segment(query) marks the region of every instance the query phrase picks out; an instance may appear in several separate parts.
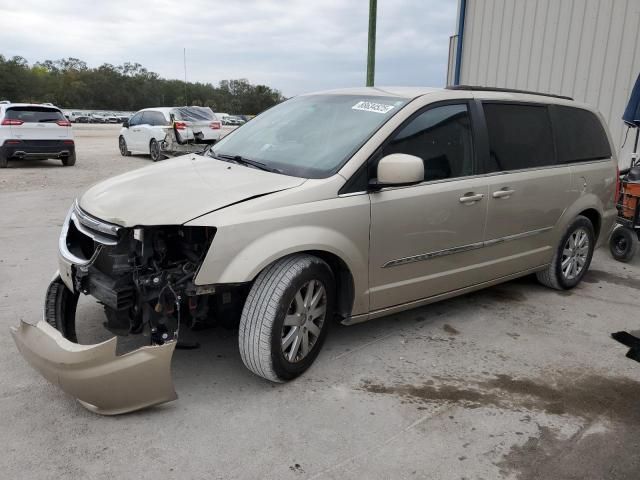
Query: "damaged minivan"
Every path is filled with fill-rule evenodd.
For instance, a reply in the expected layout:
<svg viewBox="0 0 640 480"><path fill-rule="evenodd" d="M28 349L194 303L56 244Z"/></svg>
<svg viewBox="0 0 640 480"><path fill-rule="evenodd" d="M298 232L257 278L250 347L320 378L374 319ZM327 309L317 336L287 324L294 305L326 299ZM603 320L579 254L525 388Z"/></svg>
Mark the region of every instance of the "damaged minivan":
<svg viewBox="0 0 640 480"><path fill-rule="evenodd" d="M170 375L171 356L185 328L220 323L237 327L240 356L249 370L276 383L295 378L309 368L318 355L332 323L353 324L452 297L532 273L546 286L558 289L575 288L588 269L594 249L606 239L615 220L616 162L602 117L591 108L565 97L474 87L442 88L367 88L339 90L298 96L271 108L199 154L190 154L127 173L94 185L71 205L59 237L59 268L46 293L44 319L35 326L24 323L12 331L20 351L37 370L94 411L106 414L125 412L176 399ZM104 307L104 326L117 335L144 336L150 345L116 356L116 337L95 345L77 344L76 329L87 319L75 313L79 296L91 296Z"/></svg>

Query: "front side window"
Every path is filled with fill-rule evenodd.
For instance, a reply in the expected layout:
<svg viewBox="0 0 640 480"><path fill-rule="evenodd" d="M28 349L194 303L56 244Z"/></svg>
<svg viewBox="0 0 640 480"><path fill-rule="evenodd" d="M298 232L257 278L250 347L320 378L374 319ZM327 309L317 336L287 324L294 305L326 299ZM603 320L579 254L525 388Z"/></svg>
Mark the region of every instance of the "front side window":
<svg viewBox="0 0 640 480"><path fill-rule="evenodd" d="M399 153L413 155L422 159L424 163L425 181L461 177L471 175L473 171L473 142L469 112L466 104L453 104L434 107L418 115L399 131L383 149L379 158L394 153ZM370 176L376 176L375 168L370 168Z"/></svg>
<svg viewBox="0 0 640 480"><path fill-rule="evenodd" d="M557 140L559 160L564 163L606 159L612 156L610 145L606 134L601 122L597 116L591 112L583 109L561 106L555 106Z"/></svg>
<svg viewBox="0 0 640 480"><path fill-rule="evenodd" d="M483 105L488 132L490 152L488 172L516 170L548 166L556 164L552 130L547 106L541 105L513 104L499 103L486 103Z"/></svg>
<svg viewBox="0 0 640 480"><path fill-rule="evenodd" d="M211 156L220 158L238 156L260 163L269 168L288 175L306 178L325 178L337 172L372 135L407 103L407 99L396 97L360 95L323 94L294 97L262 113L221 140L208 152Z"/></svg>
<svg viewBox="0 0 640 480"><path fill-rule="evenodd" d="M129 121L129 125L132 126L138 125L141 124L142 116L143 112L139 112L131 117Z"/></svg>
<svg viewBox="0 0 640 480"><path fill-rule="evenodd" d="M145 122L153 126L164 126L169 124L162 112L154 111L145 112Z"/></svg>

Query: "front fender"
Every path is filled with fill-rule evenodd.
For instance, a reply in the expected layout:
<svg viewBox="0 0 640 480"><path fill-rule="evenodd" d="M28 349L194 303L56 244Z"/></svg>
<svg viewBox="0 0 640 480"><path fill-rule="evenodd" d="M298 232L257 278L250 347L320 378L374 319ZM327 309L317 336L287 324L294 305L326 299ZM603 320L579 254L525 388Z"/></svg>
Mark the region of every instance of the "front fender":
<svg viewBox="0 0 640 480"><path fill-rule="evenodd" d="M286 255L306 251L321 251L330 253L340 258L348 267L353 277L355 294L353 313L359 313L366 310L365 298L368 287L368 270L367 251L361 248L350 238L340 231L325 227L307 225L281 229L259 236L235 252L232 258L226 257L218 253L227 251L222 239L226 236L223 228L217 232L213 247L207 255L196 278L196 284L201 285L217 283L221 284L250 282L267 266ZM233 232L229 232L231 242L233 240Z"/></svg>

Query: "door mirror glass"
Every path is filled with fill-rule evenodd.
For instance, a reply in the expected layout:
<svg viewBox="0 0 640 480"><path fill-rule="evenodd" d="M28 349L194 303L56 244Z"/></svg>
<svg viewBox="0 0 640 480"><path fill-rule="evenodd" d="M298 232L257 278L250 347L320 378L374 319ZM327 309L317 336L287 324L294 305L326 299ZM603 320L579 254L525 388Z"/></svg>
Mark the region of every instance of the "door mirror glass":
<svg viewBox="0 0 640 480"><path fill-rule="evenodd" d="M422 182L424 179L424 164L422 158L412 155L397 153L385 156L378 162L377 171L377 179L371 181L371 185L375 187L395 186L410 185Z"/></svg>
<svg viewBox="0 0 640 480"><path fill-rule="evenodd" d="M124 120L123 124L121 125L125 128L128 128L129 126L129 120Z"/></svg>

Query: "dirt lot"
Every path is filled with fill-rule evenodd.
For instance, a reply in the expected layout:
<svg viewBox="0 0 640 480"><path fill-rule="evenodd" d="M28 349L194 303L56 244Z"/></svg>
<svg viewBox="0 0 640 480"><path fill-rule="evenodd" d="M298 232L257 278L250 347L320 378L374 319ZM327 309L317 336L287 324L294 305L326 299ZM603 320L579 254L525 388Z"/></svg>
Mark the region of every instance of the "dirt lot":
<svg viewBox="0 0 640 480"><path fill-rule="evenodd" d="M302 378L285 385L273 385L251 374L241 363L235 332L217 328L202 334L200 350L177 352L172 363L179 400L158 408L114 418L95 416L40 377L18 354L7 329L22 319L35 323L41 316L44 291L56 267L57 239L62 221L73 199L93 183L112 175L150 164L144 156L122 158L117 151L117 126L82 126L76 130L78 165L64 169L58 161L14 163L0 173L0 328L0 413L0 470L4 479L101 479L325 478L532 479L640 479L640 365L625 358L625 348L609 339L610 331L640 328L640 255L629 266L614 262L606 251L597 252L586 280L572 292L551 292L527 278L438 304L356 326L334 328L315 365ZM88 304L87 319L101 313L97 304Z"/></svg>

